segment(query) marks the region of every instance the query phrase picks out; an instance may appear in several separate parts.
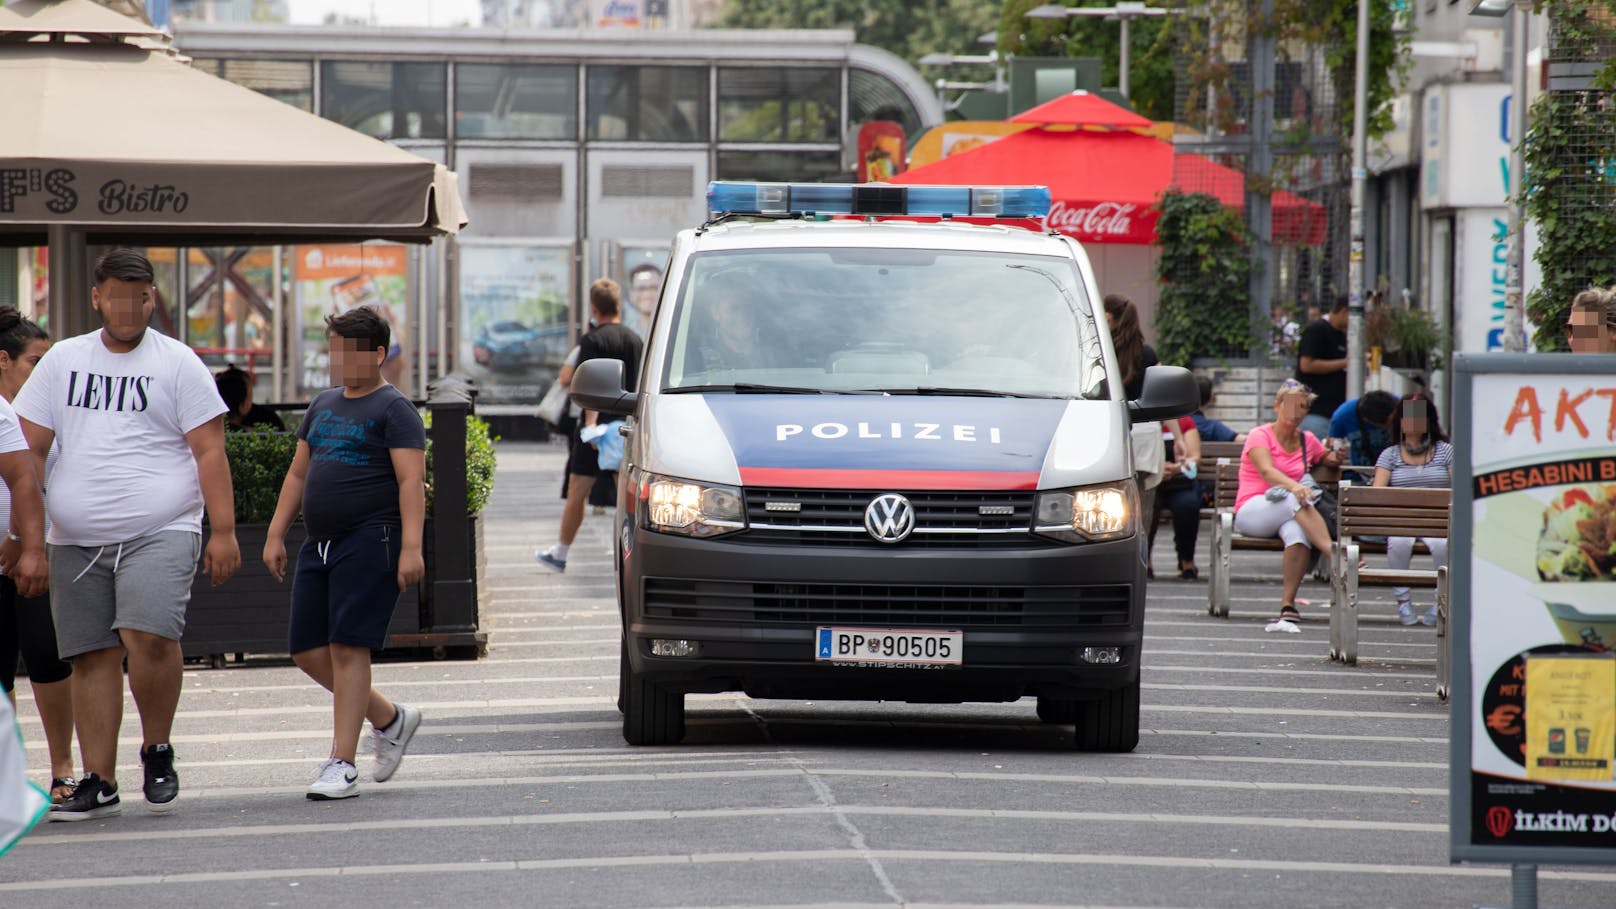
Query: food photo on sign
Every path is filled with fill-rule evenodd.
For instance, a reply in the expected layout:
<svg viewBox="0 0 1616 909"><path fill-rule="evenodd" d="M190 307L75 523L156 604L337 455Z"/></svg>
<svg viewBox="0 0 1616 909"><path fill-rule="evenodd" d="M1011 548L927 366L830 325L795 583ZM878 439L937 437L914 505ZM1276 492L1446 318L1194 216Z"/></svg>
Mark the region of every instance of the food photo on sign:
<svg viewBox="0 0 1616 909"><path fill-rule="evenodd" d="M1469 571L1470 726L1481 731L1470 739L1472 842L1483 845L1616 848L1616 626L1616 382L1596 377L1483 374L1473 377L1469 498L1471 521Z"/></svg>

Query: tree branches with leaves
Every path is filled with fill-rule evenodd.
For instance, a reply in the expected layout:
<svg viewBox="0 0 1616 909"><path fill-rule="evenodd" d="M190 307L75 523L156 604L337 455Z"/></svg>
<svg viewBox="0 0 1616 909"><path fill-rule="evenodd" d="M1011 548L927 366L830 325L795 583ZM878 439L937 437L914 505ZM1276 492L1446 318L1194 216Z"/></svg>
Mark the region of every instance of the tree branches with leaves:
<svg viewBox="0 0 1616 909"><path fill-rule="evenodd" d="M1026 16L1027 11L1045 4L1048 0L1005 0L998 22L999 52L1004 55L1056 57L1092 57L1102 60L1102 83L1107 86L1119 86L1120 50L1120 25L1099 17L1073 17L1065 19L1031 19ZM1172 30L1166 17L1139 17L1130 22L1130 101L1139 113L1154 120L1172 120L1174 113L1174 85ZM1066 6L1111 6L1114 0L1081 0ZM1158 0L1148 5L1166 6Z"/></svg>
<svg viewBox="0 0 1616 909"><path fill-rule="evenodd" d="M728 0L719 21L721 27L769 29L852 29L858 42L883 48L914 64L927 53L981 54L988 50L975 42L978 37L994 28L1001 4L995 0Z"/></svg>
<svg viewBox="0 0 1616 909"><path fill-rule="evenodd" d="M1161 287L1156 317L1158 355L1163 363L1187 366L1197 357L1245 357L1251 347L1251 329L1247 305L1251 264L1248 246L1249 235L1240 214L1210 195L1169 190L1159 204L1157 232L1160 255L1157 272Z"/></svg>

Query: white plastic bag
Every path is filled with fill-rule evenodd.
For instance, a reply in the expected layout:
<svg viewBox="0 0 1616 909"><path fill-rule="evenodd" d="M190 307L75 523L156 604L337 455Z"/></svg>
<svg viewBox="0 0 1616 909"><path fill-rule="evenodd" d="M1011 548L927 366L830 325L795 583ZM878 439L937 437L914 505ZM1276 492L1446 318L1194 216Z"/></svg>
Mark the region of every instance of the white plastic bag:
<svg viewBox="0 0 1616 909"><path fill-rule="evenodd" d="M558 380L552 382L537 407L537 414L539 418L552 425L559 425L569 403L568 388Z"/></svg>
<svg viewBox="0 0 1616 909"><path fill-rule="evenodd" d="M0 857L43 817L50 804L48 796L36 785L28 780L26 770L26 753L9 699L0 694Z"/></svg>

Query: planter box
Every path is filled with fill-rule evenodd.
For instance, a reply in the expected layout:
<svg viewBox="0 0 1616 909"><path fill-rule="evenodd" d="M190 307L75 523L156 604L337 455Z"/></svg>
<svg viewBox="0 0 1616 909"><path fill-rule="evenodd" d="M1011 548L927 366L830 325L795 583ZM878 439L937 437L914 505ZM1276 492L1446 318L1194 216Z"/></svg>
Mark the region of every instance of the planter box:
<svg viewBox="0 0 1616 909"><path fill-rule="evenodd" d="M236 533L243 560L239 572L217 588L199 568L193 585L181 650L186 658L207 658L215 666L223 665L226 655L252 653L287 654L291 569L285 582L276 582L262 562L261 555L268 529L266 524L239 525ZM423 547L427 577L401 592L388 630L387 652L429 650L436 656L453 654L475 656L485 649L486 634L478 630L449 634L435 631L431 592L436 576L433 520L427 519ZM481 517L467 523L474 566L473 589L479 592L485 588ZM286 545L292 566L307 534L300 523L288 531Z"/></svg>

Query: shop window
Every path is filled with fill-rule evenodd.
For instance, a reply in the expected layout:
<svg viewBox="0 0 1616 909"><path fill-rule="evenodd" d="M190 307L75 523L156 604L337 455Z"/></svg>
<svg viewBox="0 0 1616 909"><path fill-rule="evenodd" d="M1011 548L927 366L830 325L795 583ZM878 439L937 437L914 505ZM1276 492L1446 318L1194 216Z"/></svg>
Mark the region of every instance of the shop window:
<svg viewBox="0 0 1616 909"><path fill-rule="evenodd" d="M321 63L321 116L381 139L446 138L446 65L439 63L385 63L335 61Z"/></svg>
<svg viewBox="0 0 1616 909"><path fill-rule="evenodd" d="M455 83L455 131L458 139L480 139L573 140L577 134L577 67L564 65L479 64L457 64Z"/></svg>
<svg viewBox="0 0 1616 909"><path fill-rule="evenodd" d="M721 141L757 142L840 142L840 70L834 69L781 68L725 68L718 71L719 137Z"/></svg>
<svg viewBox="0 0 1616 909"><path fill-rule="evenodd" d="M718 179L725 180L771 182L853 182L853 175L843 170L840 152L720 151L717 159Z"/></svg>
<svg viewBox="0 0 1616 909"><path fill-rule="evenodd" d="M901 124L907 137L914 138L925 128L919 114L910 98L889 78L874 72L855 68L849 72L849 120L853 125L873 120L890 120Z"/></svg>
<svg viewBox="0 0 1616 909"><path fill-rule="evenodd" d="M194 68L281 101L307 112L313 112L313 64L305 61L228 59L198 59L193 62Z"/></svg>
<svg viewBox="0 0 1616 909"><path fill-rule="evenodd" d="M589 139L658 142L707 142L709 137L708 71L704 68L662 66L591 66L587 73L586 106Z"/></svg>

